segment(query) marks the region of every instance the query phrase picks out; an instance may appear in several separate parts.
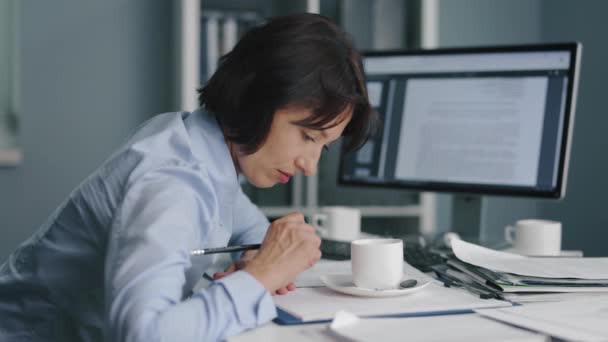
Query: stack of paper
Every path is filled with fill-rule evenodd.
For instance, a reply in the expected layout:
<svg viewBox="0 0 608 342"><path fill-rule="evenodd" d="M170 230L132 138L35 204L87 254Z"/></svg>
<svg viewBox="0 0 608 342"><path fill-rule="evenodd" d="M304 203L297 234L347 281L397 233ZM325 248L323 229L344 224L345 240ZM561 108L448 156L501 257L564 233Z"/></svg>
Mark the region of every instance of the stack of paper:
<svg viewBox="0 0 608 342"><path fill-rule="evenodd" d="M561 303L542 303L489 310L479 310L478 313L486 317L556 337L564 340L592 342L603 342L608 341L608 300L606 296L596 296L592 298L580 299Z"/></svg>
<svg viewBox="0 0 608 342"><path fill-rule="evenodd" d="M486 248L460 240L452 240L452 246L455 257L448 261L447 265L437 271L449 278L470 284L491 291L510 293L568 292L608 292L608 258L570 258L530 257L497 251ZM517 297L525 300L525 295ZM535 296L536 301L541 297Z"/></svg>

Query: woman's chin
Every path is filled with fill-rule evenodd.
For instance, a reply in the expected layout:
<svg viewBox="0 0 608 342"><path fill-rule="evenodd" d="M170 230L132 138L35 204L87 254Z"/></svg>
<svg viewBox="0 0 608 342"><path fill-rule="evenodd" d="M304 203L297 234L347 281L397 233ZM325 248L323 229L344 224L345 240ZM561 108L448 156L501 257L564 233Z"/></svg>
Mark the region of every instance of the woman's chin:
<svg viewBox="0 0 608 342"><path fill-rule="evenodd" d="M257 188L269 188L274 186L280 182L264 178L265 179L247 178L247 181L251 184Z"/></svg>

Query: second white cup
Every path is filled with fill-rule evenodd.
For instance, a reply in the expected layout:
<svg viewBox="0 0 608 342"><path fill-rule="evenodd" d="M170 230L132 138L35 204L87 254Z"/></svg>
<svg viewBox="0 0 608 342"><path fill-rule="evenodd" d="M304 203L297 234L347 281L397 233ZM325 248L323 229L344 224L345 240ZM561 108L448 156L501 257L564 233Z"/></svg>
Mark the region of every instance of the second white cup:
<svg viewBox="0 0 608 342"><path fill-rule="evenodd" d="M363 239L351 242L351 257L353 281L356 286L361 288L378 290L393 289L397 288L403 276L403 241L400 239Z"/></svg>
<svg viewBox="0 0 608 342"><path fill-rule="evenodd" d="M359 209L340 206L322 207L320 213L313 215L312 222L321 237L335 240L350 241L360 238L361 213Z"/></svg>
<svg viewBox="0 0 608 342"><path fill-rule="evenodd" d="M512 244L515 252L520 254L534 256L555 256L560 254L561 250L561 240L562 230L561 223L556 221L543 220L539 219L527 219L517 221L514 226L505 226L505 239Z"/></svg>

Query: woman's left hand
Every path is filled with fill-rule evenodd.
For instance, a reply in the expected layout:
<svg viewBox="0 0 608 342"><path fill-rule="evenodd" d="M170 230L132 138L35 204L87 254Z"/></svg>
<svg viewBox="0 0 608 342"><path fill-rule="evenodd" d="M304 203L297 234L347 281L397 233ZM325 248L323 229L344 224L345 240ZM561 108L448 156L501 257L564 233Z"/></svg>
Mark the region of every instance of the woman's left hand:
<svg viewBox="0 0 608 342"><path fill-rule="evenodd" d="M257 254L258 250L251 250L243 253L241 259L234 263L230 265L222 272L218 272L213 275L214 280L220 279L236 271L243 269L253 257ZM274 294L282 295L286 294L290 291L297 289L294 283L289 283L286 287L276 290Z"/></svg>

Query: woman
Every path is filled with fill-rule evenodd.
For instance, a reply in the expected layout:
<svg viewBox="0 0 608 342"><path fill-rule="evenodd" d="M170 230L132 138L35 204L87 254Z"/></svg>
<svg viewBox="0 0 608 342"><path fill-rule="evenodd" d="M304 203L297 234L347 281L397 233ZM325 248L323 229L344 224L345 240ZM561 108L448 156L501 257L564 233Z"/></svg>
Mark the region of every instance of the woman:
<svg viewBox="0 0 608 342"><path fill-rule="evenodd" d="M364 143L376 119L368 103L360 57L343 31L323 16L300 14L274 19L248 32L232 51L222 58L218 70L200 92L201 109L191 113L160 114L147 122L93 174L78 186L35 235L21 245L0 268L0 340L23 341L53 340L120 341L185 341L218 340L271 320L277 314L270 294L284 294L295 288L292 282L299 273L310 267L320 258L319 239L300 213L293 213L270 223L241 191L237 177L239 173L258 188L287 182L296 173L315 174L321 151L343 135L348 137L349 147L355 148ZM190 257L190 251L195 249L262 242L260 250L235 256L236 262L225 271L215 275L216 281L206 289L192 290L196 282L214 259L209 257Z"/></svg>

